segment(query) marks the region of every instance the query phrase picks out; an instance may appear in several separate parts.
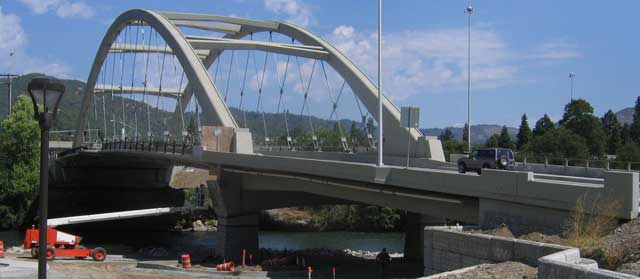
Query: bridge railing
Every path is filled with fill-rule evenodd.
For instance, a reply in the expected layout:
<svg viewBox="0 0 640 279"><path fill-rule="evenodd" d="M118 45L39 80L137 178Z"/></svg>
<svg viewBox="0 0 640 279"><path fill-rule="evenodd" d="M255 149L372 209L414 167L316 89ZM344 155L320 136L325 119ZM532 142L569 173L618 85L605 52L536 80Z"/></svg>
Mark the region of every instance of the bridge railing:
<svg viewBox="0 0 640 279"><path fill-rule="evenodd" d="M164 140L126 139L124 140L115 140L111 141L107 140L102 143L101 150L126 150L148 152L156 152L174 154L191 154L195 144L182 141L182 142L175 140Z"/></svg>
<svg viewBox="0 0 640 279"><path fill-rule="evenodd" d="M640 171L640 162L628 161L623 161L607 159L596 159L574 158L560 157L542 154L526 154L516 153L515 158L516 162L524 165L529 164L539 164L557 166L573 167L596 168L609 170L613 169L631 171Z"/></svg>

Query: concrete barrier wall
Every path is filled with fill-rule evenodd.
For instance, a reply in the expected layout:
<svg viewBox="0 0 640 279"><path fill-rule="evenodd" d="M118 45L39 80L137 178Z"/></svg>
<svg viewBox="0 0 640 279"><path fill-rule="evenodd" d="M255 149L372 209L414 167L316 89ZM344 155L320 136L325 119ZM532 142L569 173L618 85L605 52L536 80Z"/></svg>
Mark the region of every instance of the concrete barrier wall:
<svg viewBox="0 0 640 279"><path fill-rule="evenodd" d="M591 278L596 279L619 278L639 278L634 276L600 269L595 261L588 259L581 258L579 250L572 247L480 234L474 234L463 232L471 227L431 226L424 229L424 275L430 275L460 269L487 263L496 263L508 261L516 261L538 268L538 278L543 279L572 278Z"/></svg>
<svg viewBox="0 0 640 279"><path fill-rule="evenodd" d="M517 261L533 266L537 266L539 257L570 249L571 247L549 244L481 234L471 234L463 232L461 228L437 226L439 227L426 227L424 233L424 255L425 275L429 275L454 270L485 263L495 263L509 261Z"/></svg>
<svg viewBox="0 0 640 279"><path fill-rule="evenodd" d="M597 265L594 261L580 258L579 250L576 247L571 249L548 255L539 259L538 268L538 279L545 279L568 278L599 279L606 279L610 278L614 279L625 279L640 278L635 276L611 271L607 270L599 269Z"/></svg>

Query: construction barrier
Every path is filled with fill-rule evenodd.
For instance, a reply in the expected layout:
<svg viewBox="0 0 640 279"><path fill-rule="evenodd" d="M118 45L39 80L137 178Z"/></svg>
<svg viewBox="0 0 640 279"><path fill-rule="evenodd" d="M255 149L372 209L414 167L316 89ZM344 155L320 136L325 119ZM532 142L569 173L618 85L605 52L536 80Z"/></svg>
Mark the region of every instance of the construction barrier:
<svg viewBox="0 0 640 279"><path fill-rule="evenodd" d="M235 271L235 266L233 262L225 262L227 263L220 264L216 266L216 270L219 271Z"/></svg>
<svg viewBox="0 0 640 279"><path fill-rule="evenodd" d="M4 258L5 257L4 252L4 242L2 241L0 241L0 258Z"/></svg>
<svg viewBox="0 0 640 279"><path fill-rule="evenodd" d="M188 269L192 267L191 265L190 256L189 254L182 254L181 256L182 264L183 268Z"/></svg>

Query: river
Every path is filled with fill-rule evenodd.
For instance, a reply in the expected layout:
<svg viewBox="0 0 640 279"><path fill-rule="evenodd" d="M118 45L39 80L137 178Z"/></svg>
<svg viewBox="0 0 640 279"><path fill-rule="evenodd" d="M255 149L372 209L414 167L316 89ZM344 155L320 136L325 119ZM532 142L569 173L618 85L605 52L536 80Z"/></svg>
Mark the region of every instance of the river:
<svg viewBox="0 0 640 279"><path fill-rule="evenodd" d="M378 251L385 247L390 253L402 253L404 248L404 233L373 233L351 232L294 232L260 231L259 236L260 248L279 250L299 250L315 248L324 248L334 250L342 250L346 249L355 250ZM88 246L103 245L129 245L137 247L152 246L163 246L172 250L179 250L183 247L198 247L212 249L216 247L216 232L120 232L98 233L92 232L83 234L83 243ZM5 241L5 247L19 246L23 243L24 233L17 231L0 231L0 240Z"/></svg>

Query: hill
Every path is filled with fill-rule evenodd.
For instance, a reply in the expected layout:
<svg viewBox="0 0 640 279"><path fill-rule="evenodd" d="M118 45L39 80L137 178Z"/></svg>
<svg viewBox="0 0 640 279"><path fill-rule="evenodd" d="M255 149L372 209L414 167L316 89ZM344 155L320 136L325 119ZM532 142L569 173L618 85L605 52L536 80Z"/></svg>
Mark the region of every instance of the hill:
<svg viewBox="0 0 640 279"><path fill-rule="evenodd" d="M619 122L623 124L631 124L633 121L634 108L633 107L629 107L616 112L616 116Z"/></svg>

